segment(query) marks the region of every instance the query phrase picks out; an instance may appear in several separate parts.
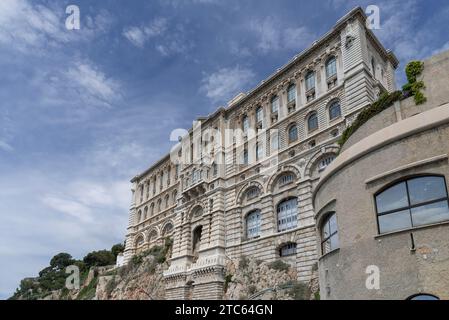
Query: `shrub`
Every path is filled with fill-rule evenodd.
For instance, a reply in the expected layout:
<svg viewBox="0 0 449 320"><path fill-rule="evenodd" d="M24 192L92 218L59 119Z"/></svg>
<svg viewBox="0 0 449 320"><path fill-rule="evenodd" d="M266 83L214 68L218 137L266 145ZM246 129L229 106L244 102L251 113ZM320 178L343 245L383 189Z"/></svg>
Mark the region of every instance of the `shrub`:
<svg viewBox="0 0 449 320"><path fill-rule="evenodd" d="M226 293L228 289L229 285L232 281L233 275L231 274L227 274L225 277L224 288L224 292Z"/></svg>
<svg viewBox="0 0 449 320"><path fill-rule="evenodd" d="M277 260L273 262L269 264L268 263L268 267L274 270L281 271L287 271L290 269L290 265L281 260Z"/></svg>
<svg viewBox="0 0 449 320"><path fill-rule="evenodd" d="M370 106L361 111L358 115L355 121L348 127L344 131L338 142L341 148L344 145L351 135L370 119L374 116L380 113L386 109L392 106L396 101L400 101L403 97L403 93L400 91L396 91L390 94L386 93L382 94L377 101Z"/></svg>
<svg viewBox="0 0 449 320"><path fill-rule="evenodd" d="M238 266L239 270L243 270L247 268L249 264L249 260L246 256L242 255L240 258Z"/></svg>
<svg viewBox="0 0 449 320"><path fill-rule="evenodd" d="M310 297L311 293L306 283L296 281L291 283L292 287L288 292L291 297L295 300L310 300Z"/></svg>

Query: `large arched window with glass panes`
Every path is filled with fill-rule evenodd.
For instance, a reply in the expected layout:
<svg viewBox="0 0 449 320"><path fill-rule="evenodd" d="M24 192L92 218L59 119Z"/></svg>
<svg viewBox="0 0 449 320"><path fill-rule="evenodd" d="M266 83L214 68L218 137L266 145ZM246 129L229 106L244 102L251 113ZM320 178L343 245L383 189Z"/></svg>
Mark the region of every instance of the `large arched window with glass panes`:
<svg viewBox="0 0 449 320"><path fill-rule="evenodd" d="M288 130L288 137L289 143L296 142L298 139L298 129L296 125L294 124L290 126Z"/></svg>
<svg viewBox="0 0 449 320"><path fill-rule="evenodd" d="M375 195L375 202L378 220L378 230L381 234L413 228L443 222L449 221L449 206L447 188L445 178L442 176L429 175L410 178L396 183L388 187Z"/></svg>
<svg viewBox="0 0 449 320"><path fill-rule="evenodd" d="M340 103L337 99L336 101L333 101L329 106L329 117L330 121L331 121L340 117L341 117L341 108Z"/></svg>
<svg viewBox="0 0 449 320"><path fill-rule="evenodd" d="M277 209L277 221L278 231L280 232L296 228L297 226L298 204L297 198L291 198L285 200L278 204Z"/></svg>
<svg viewBox="0 0 449 320"><path fill-rule="evenodd" d="M308 130L309 132L314 131L318 129L318 117L317 112L312 112L309 116L307 122L308 126Z"/></svg>
<svg viewBox="0 0 449 320"><path fill-rule="evenodd" d="M251 212L246 216L246 235L247 239L250 239L255 238L260 236L261 218L261 214L260 210L255 210Z"/></svg>

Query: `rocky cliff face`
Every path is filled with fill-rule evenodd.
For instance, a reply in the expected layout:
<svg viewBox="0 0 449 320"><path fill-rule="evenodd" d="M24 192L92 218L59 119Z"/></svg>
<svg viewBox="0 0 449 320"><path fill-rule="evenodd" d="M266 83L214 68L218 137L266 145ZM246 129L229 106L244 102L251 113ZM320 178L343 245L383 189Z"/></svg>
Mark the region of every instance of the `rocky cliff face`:
<svg viewBox="0 0 449 320"><path fill-rule="evenodd" d="M170 251L160 248L134 257L127 266L118 268L112 267L101 267L91 268L88 275L79 290L69 291L65 289L53 292L44 298L48 300L74 299L83 300L161 300L165 299L165 288L163 278L163 271L169 268L169 263L165 261L165 256L169 256ZM268 300L272 299L279 300L306 300L319 298L317 275L315 271L312 281L307 284L297 281L296 271L287 264L281 261L270 263L261 262L250 258L242 257L239 261L229 260L226 266L226 275L224 299L229 300L240 300L244 299L257 300Z"/></svg>

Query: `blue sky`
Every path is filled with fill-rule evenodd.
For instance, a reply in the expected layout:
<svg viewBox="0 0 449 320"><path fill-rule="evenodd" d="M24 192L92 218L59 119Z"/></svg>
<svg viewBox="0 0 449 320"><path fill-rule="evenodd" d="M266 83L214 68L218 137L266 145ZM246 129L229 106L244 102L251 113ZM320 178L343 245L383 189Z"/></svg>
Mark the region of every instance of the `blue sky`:
<svg viewBox="0 0 449 320"><path fill-rule="evenodd" d="M56 252L68 252L80 259L89 251L107 248L124 240L130 201L129 180L167 152L170 146L169 135L175 128L189 128L194 117L208 114L240 92L249 90L332 27L338 19L355 6L379 5L381 12L381 30L375 31L386 47L392 49L401 61L400 75L405 63L412 59L422 59L449 47L447 33L448 1L355 1L349 0L306 1L162 0L157 1L81 0L62 1L26 0L0 0L0 298L10 297L22 277L36 275ZM68 4L77 4L81 11L81 30L69 31L65 28L65 10Z"/></svg>

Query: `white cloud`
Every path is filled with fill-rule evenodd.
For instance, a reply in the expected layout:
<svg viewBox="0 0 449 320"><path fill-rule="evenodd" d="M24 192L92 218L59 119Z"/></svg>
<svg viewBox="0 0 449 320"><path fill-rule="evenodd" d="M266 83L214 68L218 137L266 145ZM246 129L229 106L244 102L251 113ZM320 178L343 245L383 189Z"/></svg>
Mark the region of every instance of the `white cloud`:
<svg viewBox="0 0 449 320"><path fill-rule="evenodd" d="M86 15L86 24L81 26L81 30L67 30L65 27L65 18L67 17L64 6L34 4L28 0L1 0L0 5L0 44L4 44L11 48L30 54L37 54L51 50L71 42L86 41L91 41L96 35L106 31L112 23L112 17L107 11L103 10L97 16L93 17Z"/></svg>
<svg viewBox="0 0 449 320"><path fill-rule="evenodd" d="M129 40L133 44L138 47L144 47L147 41L155 37L162 35L166 32L167 28L167 20L164 18L155 18L148 26L136 27L135 26L124 29L123 36Z"/></svg>
<svg viewBox="0 0 449 320"><path fill-rule="evenodd" d="M113 79L105 77L106 75L90 64L85 62L78 62L73 66L68 68L68 69L64 74L66 81L78 86L81 90L89 94L90 97L99 101L102 101L106 104L113 104L119 97L120 86L118 82Z"/></svg>
<svg viewBox="0 0 449 320"><path fill-rule="evenodd" d="M257 48L263 53L267 53L271 51L275 51L287 49L290 50L299 50L310 44L315 37L315 34L306 27L302 27L294 28L286 26L272 17L269 17L261 19L255 19L249 22L249 29L255 34L258 40Z"/></svg>
<svg viewBox="0 0 449 320"><path fill-rule="evenodd" d="M237 66L233 68L223 68L211 74L204 77L202 81L202 85L200 91L204 92L207 96L215 102L231 99L233 95L237 93L254 79L255 75L252 70Z"/></svg>
<svg viewBox="0 0 449 320"><path fill-rule="evenodd" d="M12 152L14 149L11 145L4 141L1 141L0 139L0 149L7 152Z"/></svg>

